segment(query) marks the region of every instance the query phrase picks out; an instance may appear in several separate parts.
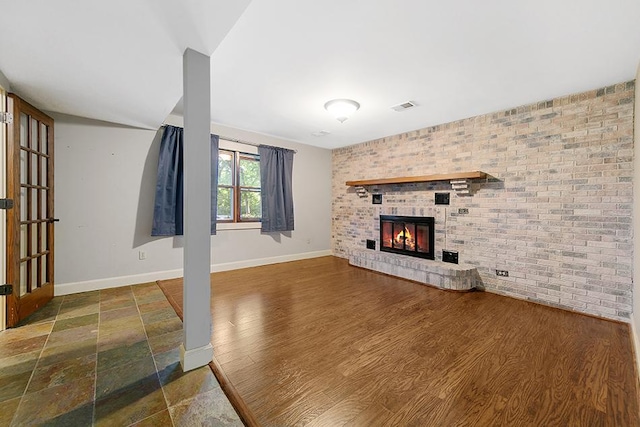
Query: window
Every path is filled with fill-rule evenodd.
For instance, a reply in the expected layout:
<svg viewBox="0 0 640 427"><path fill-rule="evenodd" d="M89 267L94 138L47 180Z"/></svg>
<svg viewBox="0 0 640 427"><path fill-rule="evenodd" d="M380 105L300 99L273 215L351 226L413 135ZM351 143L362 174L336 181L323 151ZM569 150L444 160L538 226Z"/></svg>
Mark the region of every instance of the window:
<svg viewBox="0 0 640 427"><path fill-rule="evenodd" d="M260 221L261 217L260 170L259 155L219 149L218 161L217 220L221 222L243 222Z"/></svg>

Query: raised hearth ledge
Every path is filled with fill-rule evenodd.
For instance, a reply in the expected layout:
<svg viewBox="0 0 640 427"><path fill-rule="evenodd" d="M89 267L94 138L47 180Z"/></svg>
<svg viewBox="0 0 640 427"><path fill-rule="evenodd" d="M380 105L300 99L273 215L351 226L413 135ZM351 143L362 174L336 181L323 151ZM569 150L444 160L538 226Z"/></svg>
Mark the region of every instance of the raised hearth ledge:
<svg viewBox="0 0 640 427"><path fill-rule="evenodd" d="M462 264L453 264L378 251L352 248L349 252L349 261L351 265L379 272L433 286L442 289L460 291L467 291L476 288L479 275L476 268Z"/></svg>

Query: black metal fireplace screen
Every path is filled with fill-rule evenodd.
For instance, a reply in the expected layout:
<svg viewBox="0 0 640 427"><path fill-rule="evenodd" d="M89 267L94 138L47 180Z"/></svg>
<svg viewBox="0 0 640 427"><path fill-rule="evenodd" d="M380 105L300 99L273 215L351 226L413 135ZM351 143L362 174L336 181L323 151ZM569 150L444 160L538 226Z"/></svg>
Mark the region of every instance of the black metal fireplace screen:
<svg viewBox="0 0 640 427"><path fill-rule="evenodd" d="M428 217L396 216L380 215L380 250L383 251L430 259L434 259L434 217Z"/></svg>

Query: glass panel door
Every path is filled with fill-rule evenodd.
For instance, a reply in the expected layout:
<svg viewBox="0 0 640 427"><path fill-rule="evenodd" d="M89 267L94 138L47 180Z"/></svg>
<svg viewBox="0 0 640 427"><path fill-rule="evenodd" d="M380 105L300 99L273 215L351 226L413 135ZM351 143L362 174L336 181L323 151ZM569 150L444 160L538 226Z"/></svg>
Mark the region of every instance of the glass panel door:
<svg viewBox="0 0 640 427"><path fill-rule="evenodd" d="M14 285L13 295L9 296L7 303L8 313L8 326L12 326L48 302L53 296L53 123L52 119L11 93L7 105L13 111L14 123L8 127L7 162L7 189L8 197L14 199L14 208L7 213L7 261L7 280Z"/></svg>
<svg viewBox="0 0 640 427"><path fill-rule="evenodd" d="M3 165L0 169L0 198L6 197L6 145L6 140L7 124L0 124L0 165ZM7 296L0 296L0 332L6 328L7 312ZM0 244L2 248L6 248L6 214L4 210L0 210ZM6 251L3 250L0 256L0 284L6 284ZM6 95L4 90L0 85L0 113L6 112Z"/></svg>

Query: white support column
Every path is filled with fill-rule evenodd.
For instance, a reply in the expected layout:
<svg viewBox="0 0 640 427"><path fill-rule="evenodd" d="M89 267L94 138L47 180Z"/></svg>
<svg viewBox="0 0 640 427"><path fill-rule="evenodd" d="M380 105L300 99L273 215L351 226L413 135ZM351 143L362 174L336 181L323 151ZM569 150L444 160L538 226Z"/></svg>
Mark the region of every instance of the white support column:
<svg viewBox="0 0 640 427"><path fill-rule="evenodd" d="M211 343L210 282L210 246L211 193L210 100L210 57L188 48L183 55L184 146L184 252L183 343L181 347L181 365L185 372L207 364L212 360L213 350Z"/></svg>

